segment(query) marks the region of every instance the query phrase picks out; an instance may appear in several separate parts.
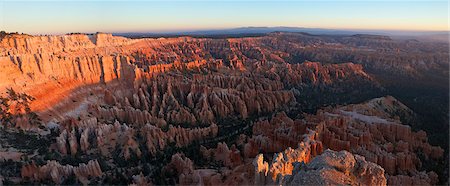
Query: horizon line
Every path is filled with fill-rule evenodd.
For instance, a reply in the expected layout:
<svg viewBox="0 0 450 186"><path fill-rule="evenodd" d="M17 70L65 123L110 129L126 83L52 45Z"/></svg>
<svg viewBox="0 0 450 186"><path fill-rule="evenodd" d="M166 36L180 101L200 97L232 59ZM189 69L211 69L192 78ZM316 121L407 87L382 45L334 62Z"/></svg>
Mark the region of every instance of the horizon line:
<svg viewBox="0 0 450 186"><path fill-rule="evenodd" d="M76 33L85 34L105 33L118 34L132 33L135 34L192 34L192 32L219 31L224 31L236 29L250 29L254 28L259 29L274 29L278 28L283 29L281 28L288 29L320 29L326 31L348 31L359 32L357 31L366 32L396 32L415 33L422 32L426 33L441 32L446 32L450 34L450 28L447 30L429 30L407 29L389 29L377 28L373 29L369 28L335 28L313 27L289 26L242 26L238 27L211 28L187 29L183 29L169 30L171 29L163 30L144 30L138 31L140 30L132 31L96 31L80 32L78 31L62 33L61 32L49 33L29 33L17 31L12 31L0 30L8 33L17 33L31 35L35 36L46 35L64 35ZM284 31L280 30L282 32L288 32Z"/></svg>

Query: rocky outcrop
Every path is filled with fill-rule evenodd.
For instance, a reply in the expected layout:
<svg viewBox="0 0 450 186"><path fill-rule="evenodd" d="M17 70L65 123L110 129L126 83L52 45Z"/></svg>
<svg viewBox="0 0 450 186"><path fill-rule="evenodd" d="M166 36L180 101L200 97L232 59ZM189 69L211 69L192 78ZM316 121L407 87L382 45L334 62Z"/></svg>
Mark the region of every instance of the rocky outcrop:
<svg viewBox="0 0 450 186"><path fill-rule="evenodd" d="M48 180L52 180L56 184L61 184L71 176L75 176L77 180L81 183L85 185L89 184L89 178L101 177L103 174L101 169L97 161L98 160L91 160L86 164L82 163L77 166L66 165L62 165L55 161L48 161L46 165L41 166L37 166L37 165L33 163L29 165L23 166L21 172L22 178L27 178L35 181Z"/></svg>
<svg viewBox="0 0 450 186"><path fill-rule="evenodd" d="M321 134L324 146L334 150L348 150L354 153L364 156L367 160L381 165L389 175L413 175L413 177L423 177L417 168L421 167L421 161L417 155L419 151L427 158L440 159L443 155L443 150L439 147L434 147L427 143L426 135L423 131L413 132L409 126L401 124L398 120L388 120L385 116L390 115L390 109L385 109L385 114L379 114L378 106L373 104L373 101L367 103L363 110L363 105L349 106L343 107L332 112L327 112L319 114L319 118L325 116L325 123ZM389 97L382 102L391 102L393 98ZM404 106L398 104L399 108L404 110Z"/></svg>
<svg viewBox="0 0 450 186"><path fill-rule="evenodd" d="M321 141L316 141L316 134L314 131L310 131L309 133L302 135L304 139L299 141L298 147L297 149L293 149L289 147L283 151L273 155L273 161L268 165L268 171L265 167L265 163L260 161L261 155L258 155L254 162L257 162L255 170L264 171L265 178L263 179L261 178L262 172L255 173L255 179L261 184L282 184L284 175L291 175L294 168L293 165L294 162L302 162L307 163L315 156L322 153L323 149ZM264 167L260 167L261 164Z"/></svg>
<svg viewBox="0 0 450 186"><path fill-rule="evenodd" d="M266 178L268 177L269 165L268 163L264 161L264 158L262 154L260 154L256 156L252 163L255 168L255 172L254 174L255 178L254 183L256 185L263 185L265 184L267 179Z"/></svg>
<svg viewBox="0 0 450 186"><path fill-rule="evenodd" d="M314 158L306 165L299 162L295 163L296 167L291 176L287 176L284 180L283 185L360 185L386 185L387 183L383 168L376 164L365 160L364 157L358 155L354 155L346 151L335 152L327 149L324 153Z"/></svg>

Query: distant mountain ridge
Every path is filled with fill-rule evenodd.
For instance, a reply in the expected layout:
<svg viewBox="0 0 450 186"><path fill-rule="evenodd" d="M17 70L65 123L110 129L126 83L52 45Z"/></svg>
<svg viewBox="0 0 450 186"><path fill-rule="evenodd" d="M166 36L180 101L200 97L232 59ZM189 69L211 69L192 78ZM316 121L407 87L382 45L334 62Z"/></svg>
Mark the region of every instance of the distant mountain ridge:
<svg viewBox="0 0 450 186"><path fill-rule="evenodd" d="M407 40L429 41L448 42L449 38L449 31L411 31L389 30L369 30L347 29L333 29L317 28L295 27L288 27L280 26L278 27L243 27L224 29L210 29L191 31L181 31L159 32L134 32L114 33L114 35L137 38L142 37L161 37L184 36L195 36L193 37L204 36L206 37L211 36L258 36L274 32L299 32L318 35L368 35L389 36L394 39Z"/></svg>

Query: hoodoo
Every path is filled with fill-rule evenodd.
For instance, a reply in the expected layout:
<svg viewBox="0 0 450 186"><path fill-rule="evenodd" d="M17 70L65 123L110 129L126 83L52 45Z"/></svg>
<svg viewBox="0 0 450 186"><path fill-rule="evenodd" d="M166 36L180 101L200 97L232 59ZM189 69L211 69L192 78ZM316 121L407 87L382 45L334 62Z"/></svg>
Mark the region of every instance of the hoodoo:
<svg viewBox="0 0 450 186"><path fill-rule="evenodd" d="M0 183L15 184L108 184L252 185L400 185L419 184L424 185L445 183L445 170L440 164L444 165L449 153L436 141L414 104L404 97L398 99L387 94L396 93L383 78L389 75L413 78L419 78L430 70L440 69L441 62L446 59L438 48L434 53L426 49L431 46L424 43L419 51L434 58L424 65L413 65L418 59L405 57L400 60L392 60L388 57L395 54L387 48L400 46L399 55L414 51L409 43L384 38L364 36L317 36L299 33L276 32L256 37L224 38L201 38L185 37L133 39L104 33L49 36L33 36L21 34L3 34L0 39L0 113L2 128L0 132ZM386 57L375 57L369 52L377 52Z"/></svg>

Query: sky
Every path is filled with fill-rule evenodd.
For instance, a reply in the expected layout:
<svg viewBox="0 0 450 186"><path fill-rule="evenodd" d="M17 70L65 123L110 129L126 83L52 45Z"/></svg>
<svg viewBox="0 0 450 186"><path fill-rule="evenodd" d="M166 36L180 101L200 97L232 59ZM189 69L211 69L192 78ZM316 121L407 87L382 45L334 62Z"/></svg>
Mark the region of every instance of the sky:
<svg viewBox="0 0 450 186"><path fill-rule="evenodd" d="M165 32L231 28L253 26L282 26L316 28L347 29L407 30L424 31L449 31L449 6L447 0L433 1L390 1L386 0L370 1L344 1L340 0L328 1L296 0L286 1L238 1L234 0L222 1L215 0L211 1L156 1L152 0L130 1L111 0L83 1L48 1L30 0L26 1L8 0L0 0L0 29L9 32L15 32L33 34L61 34L75 32L91 33L96 32Z"/></svg>

